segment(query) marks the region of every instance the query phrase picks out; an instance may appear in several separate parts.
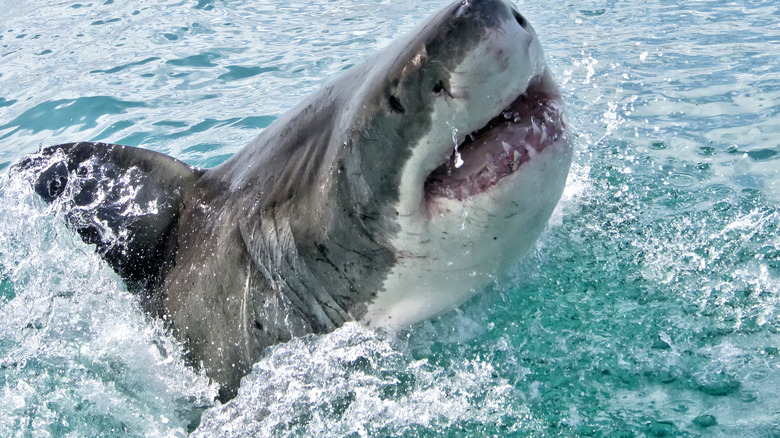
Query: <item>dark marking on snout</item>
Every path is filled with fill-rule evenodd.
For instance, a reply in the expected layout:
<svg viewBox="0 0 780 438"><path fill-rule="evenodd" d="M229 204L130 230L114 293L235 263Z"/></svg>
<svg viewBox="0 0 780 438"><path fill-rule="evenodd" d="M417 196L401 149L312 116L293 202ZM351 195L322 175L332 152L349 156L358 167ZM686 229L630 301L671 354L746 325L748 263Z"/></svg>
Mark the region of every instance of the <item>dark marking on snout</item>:
<svg viewBox="0 0 780 438"><path fill-rule="evenodd" d="M518 24L524 29L526 29L528 25L528 21L517 11L513 9L512 10L513 16L514 16Z"/></svg>

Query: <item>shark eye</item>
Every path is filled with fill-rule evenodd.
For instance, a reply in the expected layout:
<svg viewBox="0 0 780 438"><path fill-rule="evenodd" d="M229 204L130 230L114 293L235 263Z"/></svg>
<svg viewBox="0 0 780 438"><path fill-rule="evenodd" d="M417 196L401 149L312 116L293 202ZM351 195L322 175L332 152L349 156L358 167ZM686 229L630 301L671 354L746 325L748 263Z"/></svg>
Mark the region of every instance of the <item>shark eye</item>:
<svg viewBox="0 0 780 438"><path fill-rule="evenodd" d="M444 89L444 85L442 81L438 81L433 87L433 93L437 94L441 93Z"/></svg>
<svg viewBox="0 0 780 438"><path fill-rule="evenodd" d="M389 99L389 104L393 111L400 114L404 114L405 110L400 101L395 95L391 95Z"/></svg>

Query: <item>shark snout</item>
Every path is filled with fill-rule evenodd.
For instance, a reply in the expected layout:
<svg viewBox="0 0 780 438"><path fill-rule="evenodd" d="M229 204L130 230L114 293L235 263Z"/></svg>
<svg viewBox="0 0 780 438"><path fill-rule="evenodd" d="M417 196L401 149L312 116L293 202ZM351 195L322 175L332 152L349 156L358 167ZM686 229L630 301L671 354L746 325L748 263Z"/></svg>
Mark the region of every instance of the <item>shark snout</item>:
<svg viewBox="0 0 780 438"><path fill-rule="evenodd" d="M512 19L520 26L524 28L529 25L527 20L510 4L502 0L464 0L456 5L453 15L454 19L461 19L480 20L492 26L498 26L500 22Z"/></svg>

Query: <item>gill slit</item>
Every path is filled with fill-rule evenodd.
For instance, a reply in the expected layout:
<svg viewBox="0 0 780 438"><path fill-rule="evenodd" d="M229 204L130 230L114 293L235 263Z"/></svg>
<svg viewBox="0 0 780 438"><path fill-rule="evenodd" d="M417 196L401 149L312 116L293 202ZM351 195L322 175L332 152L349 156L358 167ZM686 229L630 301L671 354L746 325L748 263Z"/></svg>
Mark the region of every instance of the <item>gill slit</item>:
<svg viewBox="0 0 780 438"><path fill-rule="evenodd" d="M241 308L241 319L244 325L245 341L245 345L247 357L250 359L251 351L251 334L250 332L253 322L249 321L249 292L251 284L252 263L252 259L250 258L247 263L246 274L246 279Z"/></svg>

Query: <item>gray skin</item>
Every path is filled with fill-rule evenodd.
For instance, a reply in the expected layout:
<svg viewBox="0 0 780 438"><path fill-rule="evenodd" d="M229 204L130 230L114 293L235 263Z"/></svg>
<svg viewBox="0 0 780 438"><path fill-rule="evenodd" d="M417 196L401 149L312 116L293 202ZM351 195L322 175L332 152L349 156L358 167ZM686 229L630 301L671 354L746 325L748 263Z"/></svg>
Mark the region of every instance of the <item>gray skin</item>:
<svg viewBox="0 0 780 438"><path fill-rule="evenodd" d="M510 22L525 29L528 23L510 6L500 0L470 0L450 4L408 36L342 74L270 125L249 145L220 166L207 170L196 169L165 155L131 147L97 143L74 143L49 147L16 163L13 170L28 175L38 195L64 212L68 224L116 270L149 313L164 320L186 349L188 359L220 385L220 400L234 398L241 380L266 347L308 333L326 333L351 320L361 320L400 257L391 240L400 233L399 205L402 170L432 128L436 100L450 98L450 76L491 31ZM557 188L540 215L543 226L561 192ZM562 188L571 155L563 155L556 182ZM428 170L441 166L439 158ZM489 114L480 124L499 114Z"/></svg>

